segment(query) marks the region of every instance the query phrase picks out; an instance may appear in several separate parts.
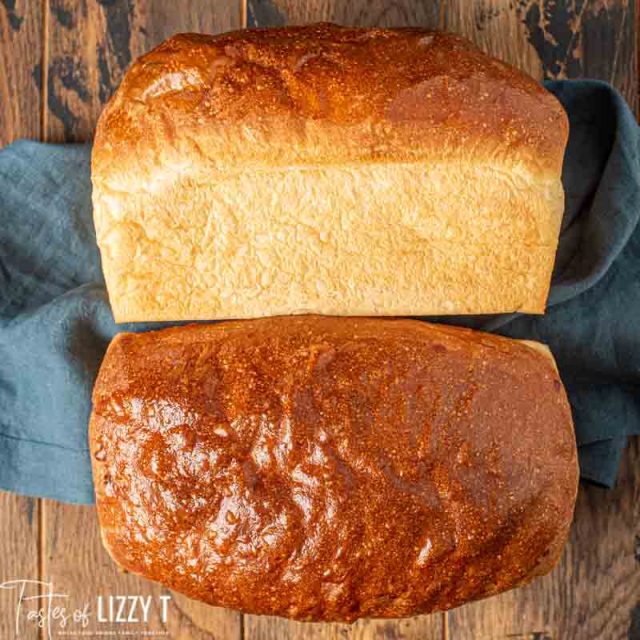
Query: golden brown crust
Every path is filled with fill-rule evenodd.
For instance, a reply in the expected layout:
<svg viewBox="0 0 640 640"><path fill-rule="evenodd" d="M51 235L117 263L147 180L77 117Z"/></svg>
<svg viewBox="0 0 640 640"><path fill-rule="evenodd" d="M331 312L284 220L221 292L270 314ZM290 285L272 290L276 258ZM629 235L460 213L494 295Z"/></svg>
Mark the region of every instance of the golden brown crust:
<svg viewBox="0 0 640 640"><path fill-rule="evenodd" d="M536 166L555 174L560 172L568 130L567 117L557 100L532 78L508 65L485 55L467 40L454 34L414 29L362 29L323 24L260 30L244 30L220 35L180 34L171 38L135 62L100 118L94 150L94 171L102 180L127 173L127 154L140 154L141 148L163 154L181 138L204 151L215 166L233 168L238 162L277 165L381 161L404 162L461 151L468 156L478 147L482 153L525 158ZM231 157L215 157L216 146L206 149L198 139L206 127ZM221 129L244 128L232 149Z"/></svg>
<svg viewBox="0 0 640 640"><path fill-rule="evenodd" d="M120 565L205 602L251 612L311 620L353 620L360 617L397 617L445 609L526 583L553 568L561 552L572 517L578 479L575 441L567 398L549 355L516 341L467 330L412 321L308 316L191 326L140 334L119 334L111 344L95 385L90 440L99 517L106 548Z"/></svg>

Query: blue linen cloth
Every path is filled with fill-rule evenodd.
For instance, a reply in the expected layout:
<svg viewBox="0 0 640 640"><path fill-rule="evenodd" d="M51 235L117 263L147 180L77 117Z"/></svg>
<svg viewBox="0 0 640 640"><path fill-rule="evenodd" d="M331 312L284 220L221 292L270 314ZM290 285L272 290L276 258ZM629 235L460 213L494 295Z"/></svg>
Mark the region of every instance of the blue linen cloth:
<svg viewBox="0 0 640 640"><path fill-rule="evenodd" d="M21 140L0 151L0 488L26 495L48 497L67 502L92 503L94 496L87 440L87 426L93 382L109 340L120 330L143 330L161 325L115 325L103 282L91 214L90 147L86 145L49 145ZM545 86L557 96L570 117L570 138L563 171L566 206L547 313L543 316L511 315L437 319L472 326L514 337L537 339L551 346L568 391L575 422L582 477L609 487L614 483L622 451L629 436L640 432L640 133L635 118L619 94L608 85L593 81L556 81Z"/></svg>

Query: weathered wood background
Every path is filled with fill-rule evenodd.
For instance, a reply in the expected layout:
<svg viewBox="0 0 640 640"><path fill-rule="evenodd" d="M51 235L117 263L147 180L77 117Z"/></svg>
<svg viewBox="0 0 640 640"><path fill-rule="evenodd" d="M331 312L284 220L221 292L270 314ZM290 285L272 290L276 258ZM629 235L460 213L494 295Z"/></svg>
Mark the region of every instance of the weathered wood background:
<svg viewBox="0 0 640 640"><path fill-rule="evenodd" d="M627 0L273 0L0 0L0 146L22 137L52 141L81 141L90 139L98 114L132 60L176 31L217 32L247 26L266 26L322 20L361 25L420 25L448 29L469 36L484 49L540 78L598 77L615 85L638 111L638 2ZM640 640L640 444L636 441L626 454L617 488L610 492L591 486L581 486L570 542L557 570L528 587L447 613L401 621L366 621L351 625L305 625L211 608L173 594L166 624L155 606L147 629L175 639L259 640L326 639L488 640L512 638L535 640ZM98 594L168 594L160 585L118 573L101 547L94 510L0 493L0 581L18 578L50 580L75 603L94 602ZM15 638L15 595L0 590L0 640ZM47 631L33 626L22 627L19 638L47 638ZM101 632L140 631L140 625L102 625Z"/></svg>

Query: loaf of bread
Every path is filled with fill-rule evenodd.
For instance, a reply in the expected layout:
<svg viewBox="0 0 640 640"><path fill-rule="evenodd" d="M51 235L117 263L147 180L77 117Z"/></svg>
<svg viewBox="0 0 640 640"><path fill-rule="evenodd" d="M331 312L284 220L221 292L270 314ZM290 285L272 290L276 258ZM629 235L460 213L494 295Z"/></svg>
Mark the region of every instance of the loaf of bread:
<svg viewBox="0 0 640 640"><path fill-rule="evenodd" d="M569 406L551 356L544 347L472 331L405 320L295 316L181 327L140 334L121 334L112 341L95 385L89 438L103 543L119 565L205 602L249 612L302 619L352 621L360 617L398 617L446 609L526 583L555 566L571 523L578 478L575 441Z"/></svg>
<svg viewBox="0 0 640 640"><path fill-rule="evenodd" d="M406 315L544 311L556 249L564 199L560 176L568 128L566 115L554 97L530 77L486 55L461 37L415 29L357 29L321 24L311 26L236 32L218 36L177 35L134 63L99 120L92 159L94 218L111 304L117 321L241 318L300 313L347 315Z"/></svg>

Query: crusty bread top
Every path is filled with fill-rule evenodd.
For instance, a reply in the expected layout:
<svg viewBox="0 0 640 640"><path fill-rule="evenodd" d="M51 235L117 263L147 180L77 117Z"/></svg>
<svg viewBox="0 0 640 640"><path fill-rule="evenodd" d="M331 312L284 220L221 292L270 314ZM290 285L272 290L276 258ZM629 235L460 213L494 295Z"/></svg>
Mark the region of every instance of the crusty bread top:
<svg viewBox="0 0 640 640"><path fill-rule="evenodd" d="M408 320L299 316L197 325L117 336L109 347L94 388L90 438L98 513L106 547L120 566L214 605L303 619L351 621L359 617L397 617L444 609L519 585L550 570L560 557L572 516L578 480L575 440L568 401L551 356L543 346L464 329Z"/></svg>
<svg viewBox="0 0 640 640"><path fill-rule="evenodd" d="M115 188L134 188L144 174L189 163L190 153L206 157L212 169L231 170L239 162L260 167L342 162L409 161L469 154L506 160L545 172L560 173L568 126L566 116L557 100L529 76L487 55L458 35L414 29L355 29L326 23L265 30L245 30L219 35L182 34L174 36L134 63L100 118L94 148L93 165L94 179L107 181ZM344 133L336 146L336 128Z"/></svg>

